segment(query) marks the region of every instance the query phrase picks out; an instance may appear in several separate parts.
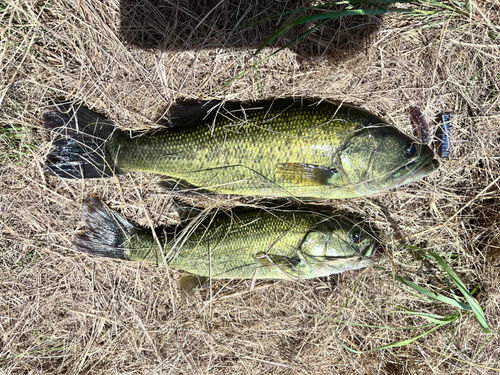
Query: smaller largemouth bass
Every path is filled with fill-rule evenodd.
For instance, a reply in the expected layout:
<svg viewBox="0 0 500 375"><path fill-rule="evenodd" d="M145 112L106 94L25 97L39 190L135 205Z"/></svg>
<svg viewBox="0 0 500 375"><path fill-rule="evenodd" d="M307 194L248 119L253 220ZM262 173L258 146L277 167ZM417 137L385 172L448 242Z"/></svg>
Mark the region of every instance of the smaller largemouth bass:
<svg viewBox="0 0 500 375"><path fill-rule="evenodd" d="M67 178L89 178L108 177L129 171L153 172L172 178L186 187L197 188L223 194L308 198L339 199L369 195L415 181L437 169L439 164L428 146L404 134L378 117L360 108L312 99L278 99L253 102L204 102L190 101L173 104L171 128L143 135L118 129L107 119L82 107L71 105L59 105L42 115L43 125L55 132L54 148L47 161L47 169L50 173Z"/></svg>
<svg viewBox="0 0 500 375"><path fill-rule="evenodd" d="M374 264L381 256L380 245L376 242L374 234L366 227L344 217L329 217L313 212L266 210L262 209L246 209L239 212L232 211L201 215L191 220L185 225L157 232L156 239L152 231L139 228L95 198L90 198L84 204L83 212L86 223L86 232L75 239L73 247L81 252L132 261L145 261L157 264L165 262L168 266L201 277L213 279L286 279L293 280L314 278L361 268ZM186 289L190 289L193 283L181 281Z"/></svg>

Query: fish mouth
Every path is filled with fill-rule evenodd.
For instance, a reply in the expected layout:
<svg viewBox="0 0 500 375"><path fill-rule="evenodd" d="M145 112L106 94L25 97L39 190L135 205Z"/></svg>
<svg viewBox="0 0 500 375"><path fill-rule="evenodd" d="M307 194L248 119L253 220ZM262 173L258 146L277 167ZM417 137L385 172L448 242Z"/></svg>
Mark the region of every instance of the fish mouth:
<svg viewBox="0 0 500 375"><path fill-rule="evenodd" d="M396 187L418 180L423 177L439 168L439 160L435 159L433 153L426 158L422 161L414 161L406 164L396 170L392 175L393 176L397 175L402 169L407 169L408 173L403 174L402 176L394 177L393 181L397 184ZM416 165L419 165L414 169L412 168Z"/></svg>
<svg viewBox="0 0 500 375"><path fill-rule="evenodd" d="M415 176L417 180L418 179L430 173L439 168L440 164L438 160L437 159L433 159L428 162L429 163L424 164L414 172L414 178Z"/></svg>

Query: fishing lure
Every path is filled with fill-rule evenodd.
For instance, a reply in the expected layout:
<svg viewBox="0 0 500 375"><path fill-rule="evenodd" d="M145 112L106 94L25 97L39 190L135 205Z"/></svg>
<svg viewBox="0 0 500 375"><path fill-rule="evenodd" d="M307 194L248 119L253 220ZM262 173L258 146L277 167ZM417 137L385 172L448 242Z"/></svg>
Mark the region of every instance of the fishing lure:
<svg viewBox="0 0 500 375"><path fill-rule="evenodd" d="M430 140L430 134L429 127L423 115L418 107L414 107L410 113L410 118L414 126L414 132L416 132L416 135L424 144L428 144Z"/></svg>
<svg viewBox="0 0 500 375"><path fill-rule="evenodd" d="M438 149L438 155L442 158L449 158L450 148L450 137L451 117L450 113L443 113L438 116L439 127L437 133L438 140L439 144Z"/></svg>

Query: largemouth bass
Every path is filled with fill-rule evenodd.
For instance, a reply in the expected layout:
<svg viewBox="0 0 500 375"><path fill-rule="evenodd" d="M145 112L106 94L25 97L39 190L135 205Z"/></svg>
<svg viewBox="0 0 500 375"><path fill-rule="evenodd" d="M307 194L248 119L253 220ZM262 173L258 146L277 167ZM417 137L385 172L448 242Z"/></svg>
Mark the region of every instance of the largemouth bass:
<svg viewBox="0 0 500 375"><path fill-rule="evenodd" d="M382 253L373 233L366 227L344 217L328 217L315 212L248 209L239 212L231 211L198 216L182 226L158 231L156 240L152 231L139 228L95 198L91 198L84 203L83 213L86 223L86 232L76 238L73 245L75 249L86 253L132 261L145 261L158 264L165 262L169 267L202 277L214 279L287 279L292 280L313 278L365 267L373 264L380 258Z"/></svg>
<svg viewBox="0 0 500 375"><path fill-rule="evenodd" d="M141 171L157 173L181 181L183 185L225 194L285 197L338 199L369 195L415 181L435 170L439 164L429 147L406 135L380 118L360 108L336 104L329 101L279 99L254 102L206 102L188 101L175 104L171 114L172 121L171 128L143 135L118 129L107 119L82 107L71 105L60 105L45 113L42 118L43 124L56 134L55 146L47 161L47 169L50 173L67 178L89 178L106 177L129 171Z"/></svg>

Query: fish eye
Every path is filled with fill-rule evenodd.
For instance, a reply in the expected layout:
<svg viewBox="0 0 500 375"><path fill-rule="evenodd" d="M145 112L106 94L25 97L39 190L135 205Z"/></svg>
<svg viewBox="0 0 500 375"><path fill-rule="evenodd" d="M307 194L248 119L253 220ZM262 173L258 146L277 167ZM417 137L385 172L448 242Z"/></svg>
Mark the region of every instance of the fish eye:
<svg viewBox="0 0 500 375"><path fill-rule="evenodd" d="M407 158L409 158L414 157L417 151L417 145L414 143L410 143L412 144L407 144L404 148L404 156Z"/></svg>
<svg viewBox="0 0 500 375"><path fill-rule="evenodd" d="M358 228L354 229L350 232L350 241L356 244L360 243L364 238L364 237L360 229Z"/></svg>

